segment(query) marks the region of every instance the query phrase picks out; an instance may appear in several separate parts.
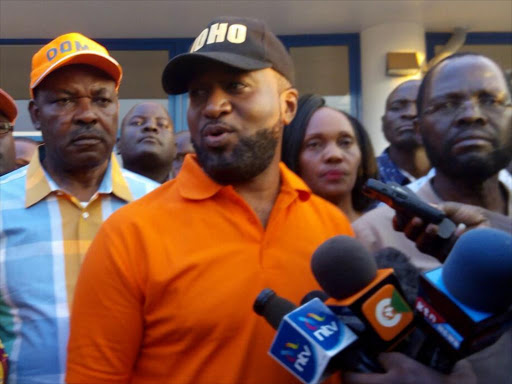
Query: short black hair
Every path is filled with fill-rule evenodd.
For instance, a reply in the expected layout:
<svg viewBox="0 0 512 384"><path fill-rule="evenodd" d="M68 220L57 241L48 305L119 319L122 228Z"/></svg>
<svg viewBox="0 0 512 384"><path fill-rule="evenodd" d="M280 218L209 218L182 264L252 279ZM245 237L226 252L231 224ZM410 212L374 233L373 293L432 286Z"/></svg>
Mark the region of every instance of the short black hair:
<svg viewBox="0 0 512 384"><path fill-rule="evenodd" d="M294 172L300 175L299 163L299 159L305 135L306 129L313 114L319 109L325 106L325 101L322 96L311 94L300 96L298 104L297 113L295 117L289 125L285 126L283 135L282 156L282 161ZM349 114L338 109L332 108L345 116L350 122L354 131L357 143L361 153L361 162L359 167L355 184L352 190L352 203L355 210L361 212L367 210L374 201L362 193L362 187L369 178L378 178L378 169L373 147L369 136L366 130L360 122L356 118Z"/></svg>
<svg viewBox="0 0 512 384"><path fill-rule="evenodd" d="M472 52L458 52L443 59L428 70L421 83L418 91L418 95L416 101L417 109L417 113L420 117L423 113L424 102L426 89L432 78L433 74L441 64L451 60L468 56L482 57L490 60L497 65L505 80L509 94L512 98L512 85L511 81L508 81L508 77L502 67L493 60L487 56L478 53Z"/></svg>

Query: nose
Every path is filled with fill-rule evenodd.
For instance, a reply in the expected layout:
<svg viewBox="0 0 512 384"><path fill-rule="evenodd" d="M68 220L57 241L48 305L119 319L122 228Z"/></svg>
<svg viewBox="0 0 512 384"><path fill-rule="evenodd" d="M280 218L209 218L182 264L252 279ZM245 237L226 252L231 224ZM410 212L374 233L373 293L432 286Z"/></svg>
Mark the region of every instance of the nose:
<svg viewBox="0 0 512 384"><path fill-rule="evenodd" d="M97 116L92 104L92 100L87 97L81 97L83 98L78 98L76 102L77 104L74 117L75 121L79 124L86 124L84 125L95 124L97 121Z"/></svg>
<svg viewBox="0 0 512 384"><path fill-rule="evenodd" d="M477 100L476 103L473 99L469 99L462 102L458 108L456 117L457 121L457 125L462 127L466 126L475 125L485 125L487 121L486 117L483 113Z"/></svg>
<svg viewBox="0 0 512 384"><path fill-rule="evenodd" d="M401 116L404 119L411 120L417 117L416 103L414 102L409 102L404 109Z"/></svg>
<svg viewBox="0 0 512 384"><path fill-rule="evenodd" d="M219 87L214 87L211 91L206 102L203 112L205 117L212 119L216 119L227 113L231 112L232 106L227 93Z"/></svg>
<svg viewBox="0 0 512 384"><path fill-rule="evenodd" d="M150 132L154 132L158 131L158 128L155 119L150 118L148 119L147 119L143 127L143 131Z"/></svg>
<svg viewBox="0 0 512 384"><path fill-rule="evenodd" d="M332 163L341 162L343 159L343 155L344 153L337 143L333 142L329 142L326 146L323 153L323 161Z"/></svg>

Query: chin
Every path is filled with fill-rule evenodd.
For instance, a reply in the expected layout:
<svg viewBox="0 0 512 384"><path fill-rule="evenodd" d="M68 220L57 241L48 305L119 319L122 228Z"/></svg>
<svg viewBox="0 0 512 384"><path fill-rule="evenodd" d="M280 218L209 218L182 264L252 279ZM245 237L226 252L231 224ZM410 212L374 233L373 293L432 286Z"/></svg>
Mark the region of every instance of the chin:
<svg viewBox="0 0 512 384"><path fill-rule="evenodd" d="M345 196L351 192L346 189L342 189L336 188L337 189L328 188L324 188L315 192L314 190L314 193L322 197L327 200L332 201L338 201L342 200Z"/></svg>

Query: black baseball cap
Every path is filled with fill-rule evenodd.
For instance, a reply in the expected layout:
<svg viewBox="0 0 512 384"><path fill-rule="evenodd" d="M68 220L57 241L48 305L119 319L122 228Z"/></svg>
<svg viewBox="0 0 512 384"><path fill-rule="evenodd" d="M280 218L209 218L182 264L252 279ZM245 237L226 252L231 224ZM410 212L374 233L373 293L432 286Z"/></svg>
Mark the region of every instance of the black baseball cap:
<svg viewBox="0 0 512 384"><path fill-rule="evenodd" d="M208 25L195 40L190 49L189 53L180 54L169 61L164 70L162 80L164 90L169 94L180 94L188 91L188 82L197 74L195 69L199 65L209 61L217 62L244 71L249 71L267 68L272 68L285 77L290 83L294 85L294 65L291 57L282 43L270 30L264 22L257 19L233 16L216 18Z"/></svg>

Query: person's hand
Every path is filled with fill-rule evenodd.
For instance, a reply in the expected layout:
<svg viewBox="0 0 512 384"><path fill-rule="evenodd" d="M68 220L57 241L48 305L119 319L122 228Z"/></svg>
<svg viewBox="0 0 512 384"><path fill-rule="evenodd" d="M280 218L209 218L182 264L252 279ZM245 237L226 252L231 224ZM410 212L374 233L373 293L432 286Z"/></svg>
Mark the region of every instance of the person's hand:
<svg viewBox="0 0 512 384"><path fill-rule="evenodd" d="M448 218L458 225L454 234L450 239L446 240L437 236L438 230L438 226L434 224L426 224L420 217L406 217L397 213L393 219L393 226L395 230L403 232L406 237L415 242L417 247L421 252L429 254L437 258L443 262L456 241L465 231L479 227L489 226L490 224L483 208L475 206L453 202L445 202L435 206L444 212Z"/></svg>
<svg viewBox="0 0 512 384"><path fill-rule="evenodd" d="M454 384L458 383L471 384L477 384L477 379L468 361L462 360L457 363L449 375L445 375L434 370L412 359L401 353L394 352L384 353L379 355L379 361L387 373L363 373L345 372L343 375L343 383L346 384Z"/></svg>

